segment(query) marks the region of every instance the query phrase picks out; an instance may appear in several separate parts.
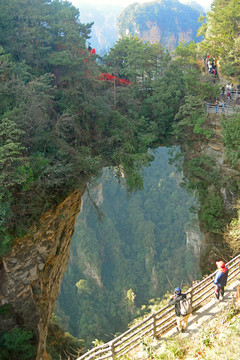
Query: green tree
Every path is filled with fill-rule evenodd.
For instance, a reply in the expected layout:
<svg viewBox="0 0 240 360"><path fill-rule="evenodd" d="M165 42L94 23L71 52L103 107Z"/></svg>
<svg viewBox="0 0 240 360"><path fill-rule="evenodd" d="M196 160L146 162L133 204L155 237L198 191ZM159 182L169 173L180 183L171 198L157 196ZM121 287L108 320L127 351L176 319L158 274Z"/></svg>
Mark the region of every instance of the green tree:
<svg viewBox="0 0 240 360"><path fill-rule="evenodd" d="M171 133L172 129L172 125L174 121L174 117L178 111L180 105L183 99L184 95L184 80L183 75L181 70L176 63L172 63L170 62L167 67L162 73L160 77L153 80L152 89L153 87L153 93L151 97L147 97L143 102L143 106L148 105L150 114L152 120L156 121L158 131L161 136L166 138Z"/></svg>
<svg viewBox="0 0 240 360"><path fill-rule="evenodd" d="M85 45L85 39L88 38L91 24L83 25L78 21L79 15L79 10L72 6L70 2L37 0L9 0L8 3L1 1L0 6L0 16L1 20L0 35L1 43L7 52L11 53L14 60L20 61L25 60L39 73L45 68L46 72L50 70L49 66L51 63L50 59L56 58L55 63L58 62L58 54L63 52L61 64L66 65L73 61L72 54L77 54L79 49L84 49ZM67 55L71 58L67 61Z"/></svg>
<svg viewBox="0 0 240 360"><path fill-rule="evenodd" d="M32 181L32 173L29 165L22 155L24 148L21 144L20 138L23 133L16 125L14 122L6 118L3 118L0 124L0 190L0 231L2 238L0 246L0 254L3 255L9 248L11 238L6 229L7 222L11 216L11 206L12 200L11 191L14 187L19 186L25 187L28 183Z"/></svg>
<svg viewBox="0 0 240 360"><path fill-rule="evenodd" d="M200 47L204 52L217 60L220 60L221 69L225 74L230 75L239 74L240 71L237 56L239 49L239 43L238 36L239 32L240 8L239 0L215 0L210 11L207 15L207 25L204 24L205 38L201 43Z"/></svg>
<svg viewBox="0 0 240 360"><path fill-rule="evenodd" d="M139 82L141 86L145 87L145 83L148 83L150 79L160 74L165 58L164 48L160 45L156 44L152 45L148 42L144 42L136 37L124 37L119 40L115 44L107 56L105 60L109 65L109 69L113 71L115 74L119 74L124 77L128 79L132 82Z"/></svg>
<svg viewBox="0 0 240 360"><path fill-rule="evenodd" d="M7 118L3 118L0 124L0 169L1 175L0 179L2 186L7 188L12 186L16 183L21 183L22 179L17 178L13 177L16 170L16 166L19 164L22 159L22 152L25 147L21 146L20 137L24 132L18 129L15 123Z"/></svg>
<svg viewBox="0 0 240 360"><path fill-rule="evenodd" d="M239 116L240 115L236 114L222 120L223 131L222 131L224 139L224 143L226 148L226 152L228 159L232 165L233 166L239 166L240 162L240 154L239 149L240 151L239 145L240 127Z"/></svg>

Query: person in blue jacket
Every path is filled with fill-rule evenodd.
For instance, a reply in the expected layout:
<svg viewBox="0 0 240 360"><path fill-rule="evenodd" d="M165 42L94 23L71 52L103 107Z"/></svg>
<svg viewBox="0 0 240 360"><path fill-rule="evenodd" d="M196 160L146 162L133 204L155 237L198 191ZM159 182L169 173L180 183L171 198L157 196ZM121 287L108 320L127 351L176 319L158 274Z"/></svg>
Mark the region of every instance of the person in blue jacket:
<svg viewBox="0 0 240 360"><path fill-rule="evenodd" d="M222 299L223 301L224 293L224 287L225 287L227 283L228 273L228 269L223 261L217 261L216 264L218 270L216 274L214 279L215 289L215 293L217 300L221 301Z"/></svg>

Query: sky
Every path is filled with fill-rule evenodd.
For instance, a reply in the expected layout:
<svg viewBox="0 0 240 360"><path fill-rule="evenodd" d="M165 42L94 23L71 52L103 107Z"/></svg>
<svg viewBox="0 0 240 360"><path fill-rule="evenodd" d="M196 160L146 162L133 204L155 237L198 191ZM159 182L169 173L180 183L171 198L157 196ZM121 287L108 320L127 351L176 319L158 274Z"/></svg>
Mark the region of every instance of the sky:
<svg viewBox="0 0 240 360"><path fill-rule="evenodd" d="M68 0L76 7L80 7L82 3L83 4L96 5L105 4L116 5L120 6L125 7L131 4L136 2L141 3L152 2L155 0ZM211 4L214 1L212 0L193 0L195 1L201 5L204 9L209 9ZM181 0L180 2L188 2L188 0Z"/></svg>

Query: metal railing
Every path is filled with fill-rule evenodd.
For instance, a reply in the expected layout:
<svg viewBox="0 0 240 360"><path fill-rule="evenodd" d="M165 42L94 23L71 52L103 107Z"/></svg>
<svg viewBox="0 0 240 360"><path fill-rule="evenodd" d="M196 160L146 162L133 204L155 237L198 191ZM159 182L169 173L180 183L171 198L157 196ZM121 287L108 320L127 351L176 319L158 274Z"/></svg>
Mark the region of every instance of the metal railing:
<svg viewBox="0 0 240 360"><path fill-rule="evenodd" d="M207 113L224 114L227 116L234 114L239 112L240 108L240 106L238 105L232 105L227 103L223 104L219 103L220 104L205 103L205 108Z"/></svg>
<svg viewBox="0 0 240 360"><path fill-rule="evenodd" d="M95 347L78 358L77 360L87 360L96 359L100 360L107 359L116 359L126 354L139 345L142 340L148 337L158 338L173 328L176 324L176 318L174 308L174 306L167 305L156 312L148 316L142 321L111 341L100 346ZM186 292L187 296L190 296L192 303L192 313L200 307L204 305L209 298L213 297L214 293L214 286L213 279L217 271L216 271L199 282ZM240 261L240 254L226 264L229 270L228 279L228 285L239 275L240 271L239 267Z"/></svg>
<svg viewBox="0 0 240 360"><path fill-rule="evenodd" d="M224 115L228 116L232 114L240 112L239 111L240 106L238 105L237 104L237 100L240 95L240 91L239 89L235 89L233 90L227 90L223 93L222 93L216 98L216 102L212 103L205 103L205 108L207 113L226 114ZM230 97L226 96L228 91L230 92Z"/></svg>

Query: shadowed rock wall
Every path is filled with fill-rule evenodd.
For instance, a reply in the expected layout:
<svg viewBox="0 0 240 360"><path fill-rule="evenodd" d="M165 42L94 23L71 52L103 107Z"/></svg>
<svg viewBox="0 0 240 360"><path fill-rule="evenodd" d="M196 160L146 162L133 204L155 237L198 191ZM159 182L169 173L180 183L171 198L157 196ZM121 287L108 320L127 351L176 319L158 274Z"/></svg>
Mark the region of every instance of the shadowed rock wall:
<svg viewBox="0 0 240 360"><path fill-rule="evenodd" d="M211 182L208 186L206 197L208 199L208 195L219 196L222 200L224 207L226 222L231 220L235 213L235 207L239 197L239 192L236 190L238 186L233 186L240 180L240 169L237 168L233 169L229 163L226 156L226 151L223 139L221 121L221 114L208 114L207 118L203 126L203 128L213 131L211 137L207 139L194 134L190 134L191 141L185 143L181 146L185 160L185 164L187 164L189 160L202 156L206 156L214 160L215 168L220 172L222 180L223 185L217 185L217 179L213 178ZM215 262L218 257L224 258L225 262L229 259L224 257L225 251L224 234L222 231L216 232L211 232L206 230L205 224L201 220L200 225L201 232L204 234L204 241L200 258L200 266L203 274L215 270ZM187 178L192 175L188 171L184 173ZM202 203L199 208L201 212ZM199 178L196 178L196 182L198 182Z"/></svg>
<svg viewBox="0 0 240 360"><path fill-rule="evenodd" d="M70 245L77 217L80 211L81 201L83 190L73 193L62 203L54 209L46 212L40 220L39 225L32 228L30 233L20 239L16 239L13 247L10 253L0 260L0 307L7 304L10 305L10 310L6 316L0 314L0 331L8 331L16 325L25 327L32 330L37 340L38 347L37 356L38 360L43 359L46 347L46 341L49 323L54 309L62 278L66 269L69 256Z"/></svg>

